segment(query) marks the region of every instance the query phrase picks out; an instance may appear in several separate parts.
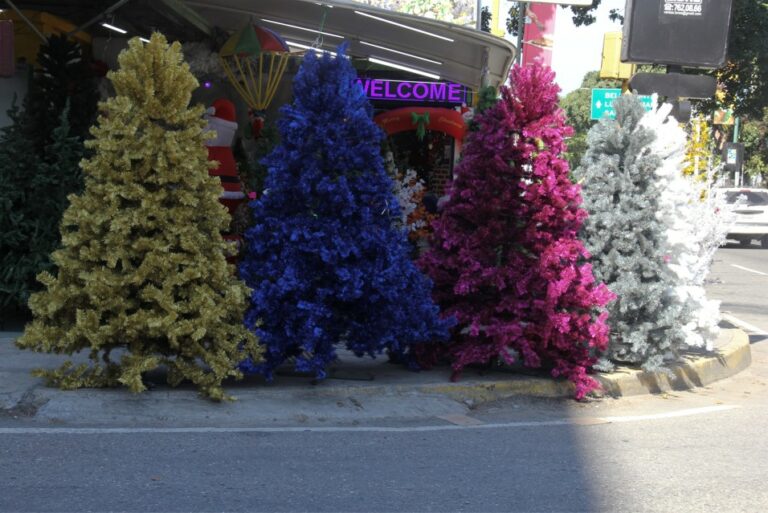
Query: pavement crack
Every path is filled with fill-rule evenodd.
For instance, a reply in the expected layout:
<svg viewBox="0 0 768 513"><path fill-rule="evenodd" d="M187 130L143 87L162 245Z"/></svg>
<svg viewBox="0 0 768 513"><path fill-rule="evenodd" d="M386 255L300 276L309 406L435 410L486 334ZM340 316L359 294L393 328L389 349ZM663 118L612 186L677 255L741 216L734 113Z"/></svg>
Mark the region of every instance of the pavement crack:
<svg viewBox="0 0 768 513"><path fill-rule="evenodd" d="M27 391L15 405L10 408L0 409L0 414L7 417L18 418L18 417L31 418L36 416L40 408L49 402L48 398L36 394L34 389Z"/></svg>

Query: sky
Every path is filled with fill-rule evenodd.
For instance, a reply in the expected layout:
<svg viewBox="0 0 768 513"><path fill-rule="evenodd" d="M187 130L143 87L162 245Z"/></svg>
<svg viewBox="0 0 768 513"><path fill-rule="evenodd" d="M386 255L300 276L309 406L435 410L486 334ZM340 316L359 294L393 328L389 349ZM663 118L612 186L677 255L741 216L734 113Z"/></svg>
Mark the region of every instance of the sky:
<svg viewBox="0 0 768 513"><path fill-rule="evenodd" d="M621 31L621 25L609 20L609 11L614 8L623 9L625 0L603 0L602 4L596 14L597 21L589 26L575 27L572 22L570 9L558 8L555 29L555 36L552 66L557 75L557 81L561 88L563 95L579 87L583 77L588 71L599 70L601 61L603 36L605 32Z"/></svg>

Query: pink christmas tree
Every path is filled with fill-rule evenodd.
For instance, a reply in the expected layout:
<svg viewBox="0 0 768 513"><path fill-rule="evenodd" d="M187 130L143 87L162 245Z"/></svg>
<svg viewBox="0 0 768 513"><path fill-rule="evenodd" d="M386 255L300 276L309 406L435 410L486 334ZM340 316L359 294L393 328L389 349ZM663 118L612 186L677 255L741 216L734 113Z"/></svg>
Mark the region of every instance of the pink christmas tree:
<svg viewBox="0 0 768 513"><path fill-rule="evenodd" d="M520 359L526 367L547 367L553 376L563 376L574 383L578 399L600 385L586 373L606 346L608 331L604 307L614 296L604 285L595 283L590 265L584 263L589 256L577 236L585 217L579 187L570 181L568 163L561 156L565 150L564 138L572 133L557 102L559 89L554 83L554 72L538 64L524 67L516 66L511 73L512 86L502 88L500 101L475 118L477 130L469 134L463 157L450 188L450 199L434 226L435 232L431 248L419 262L435 283L434 295L446 316L455 316L458 322L450 345L418 349L422 365L428 366L447 356L457 379L465 365L490 363L499 359L510 364Z"/></svg>

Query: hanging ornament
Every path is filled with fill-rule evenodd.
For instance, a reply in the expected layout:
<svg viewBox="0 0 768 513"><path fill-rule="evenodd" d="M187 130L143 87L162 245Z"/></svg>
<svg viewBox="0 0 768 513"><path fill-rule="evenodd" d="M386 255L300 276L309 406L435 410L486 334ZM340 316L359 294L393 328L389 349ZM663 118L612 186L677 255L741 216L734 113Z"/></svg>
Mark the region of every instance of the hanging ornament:
<svg viewBox="0 0 768 513"><path fill-rule="evenodd" d="M289 48L283 39L276 33L264 27L249 23L233 34L220 50L219 55L221 63L228 78L250 109L257 112L265 111L273 99L286 68L289 56Z"/></svg>
<svg viewBox="0 0 768 513"><path fill-rule="evenodd" d="M430 122L429 112L424 112L423 114L419 114L415 112L411 113L412 124L416 126L416 134L419 141L423 141L426 134L426 128Z"/></svg>
<svg viewBox="0 0 768 513"><path fill-rule="evenodd" d="M246 138L250 138L257 139L260 137L265 124L266 118L266 113L263 111L256 111L252 109L249 109L248 114L249 120L249 124L246 131Z"/></svg>

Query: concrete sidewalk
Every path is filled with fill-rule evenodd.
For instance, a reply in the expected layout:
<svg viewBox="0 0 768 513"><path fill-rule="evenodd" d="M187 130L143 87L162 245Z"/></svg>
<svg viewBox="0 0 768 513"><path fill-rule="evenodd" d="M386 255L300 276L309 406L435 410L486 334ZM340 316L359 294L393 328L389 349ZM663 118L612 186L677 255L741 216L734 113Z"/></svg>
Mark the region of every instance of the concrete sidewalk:
<svg viewBox="0 0 768 513"><path fill-rule="evenodd" d="M530 398L570 398L574 391L569 382L553 379L538 371L523 368L467 369L459 382L450 382L450 369L446 367L420 372L411 372L401 366L388 363L386 357L359 359L348 353L341 353L340 361L329 368L329 379L314 385L311 377L297 375L288 371L278 375L272 384L256 376L227 384L226 388L238 401L227 403L215 403L200 398L192 387L184 386L174 389L160 383L150 391L136 395L122 389L86 389L67 391L46 387L42 380L30 376L31 368L56 368L66 356L41 354L18 350L13 344L17 332L0 332L0 422L9 422L14 418L47 425L90 426L104 425L187 426L326 425L399 422L427 418L461 417L480 404L513 397ZM671 374L642 372L635 369L621 368L612 373L597 373L604 394L615 396L655 393L704 386L733 375L748 367L751 360L749 342L745 333L737 329L723 329L713 352L690 352L681 363L671 367ZM73 361L85 361L80 355Z"/></svg>

